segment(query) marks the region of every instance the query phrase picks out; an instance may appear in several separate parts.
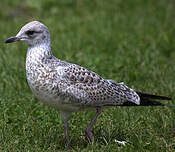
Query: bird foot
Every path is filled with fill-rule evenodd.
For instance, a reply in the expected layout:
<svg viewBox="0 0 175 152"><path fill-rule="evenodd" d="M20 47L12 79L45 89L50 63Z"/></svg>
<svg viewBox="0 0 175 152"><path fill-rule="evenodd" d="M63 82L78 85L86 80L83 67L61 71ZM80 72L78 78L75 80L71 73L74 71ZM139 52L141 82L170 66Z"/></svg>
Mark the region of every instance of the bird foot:
<svg viewBox="0 0 175 152"><path fill-rule="evenodd" d="M65 148L66 150L70 150L71 148L69 138L67 136L66 141Z"/></svg>
<svg viewBox="0 0 175 152"><path fill-rule="evenodd" d="M89 143L93 143L94 139L94 137L92 131L88 129L85 130L86 136L87 140L88 138Z"/></svg>
<svg viewBox="0 0 175 152"><path fill-rule="evenodd" d="M66 150L71 150L73 148L71 146L66 144L65 149Z"/></svg>

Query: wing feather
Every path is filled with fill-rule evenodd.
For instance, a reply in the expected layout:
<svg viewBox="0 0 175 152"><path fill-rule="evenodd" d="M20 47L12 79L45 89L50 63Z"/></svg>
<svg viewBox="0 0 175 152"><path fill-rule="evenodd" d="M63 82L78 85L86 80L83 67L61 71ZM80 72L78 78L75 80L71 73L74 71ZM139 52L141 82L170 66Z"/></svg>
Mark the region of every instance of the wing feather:
<svg viewBox="0 0 175 152"><path fill-rule="evenodd" d="M64 68L63 73L64 79L68 87L67 86L66 93L73 98L72 99L72 104L74 103L79 104L82 106L92 106L113 105L122 105L123 103L128 101L133 102L136 104L139 104L139 96L131 89L126 86L126 85L109 80L104 79L94 72L88 70L84 68L74 64L73 64Z"/></svg>

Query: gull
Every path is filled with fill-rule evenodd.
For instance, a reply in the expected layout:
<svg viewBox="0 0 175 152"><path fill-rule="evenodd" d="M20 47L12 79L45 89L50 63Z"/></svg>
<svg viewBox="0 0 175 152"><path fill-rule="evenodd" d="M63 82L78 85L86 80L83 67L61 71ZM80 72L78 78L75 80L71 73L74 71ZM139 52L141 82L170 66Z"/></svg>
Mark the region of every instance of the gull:
<svg viewBox="0 0 175 152"><path fill-rule="evenodd" d="M61 114L64 121L64 125L66 140L66 147L70 147L69 135L68 130L68 119L69 115L73 112L85 110L96 110L96 114L89 124L85 131L87 139L91 143L95 140L92 131L92 127L97 118L100 114L103 108L115 106L161 106L165 105L156 100L170 100L169 97L153 95L145 93L140 92L132 89L127 86L122 82L118 83L113 80L104 79L96 73L78 65L66 62L61 60L57 58L52 54L51 47L51 42L50 33L47 26L38 21L31 21L22 27L16 36L11 37L6 40L5 43L11 43L17 41L23 41L28 44L28 48L26 58L26 73L27 81L34 95L42 102L47 105L57 109L61 111Z"/></svg>

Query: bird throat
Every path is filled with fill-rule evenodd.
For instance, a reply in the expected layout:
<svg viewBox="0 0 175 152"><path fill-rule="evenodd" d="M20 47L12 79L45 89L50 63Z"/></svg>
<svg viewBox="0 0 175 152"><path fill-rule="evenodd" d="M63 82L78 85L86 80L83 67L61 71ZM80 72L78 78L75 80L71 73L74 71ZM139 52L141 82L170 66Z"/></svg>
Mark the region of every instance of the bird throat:
<svg viewBox="0 0 175 152"><path fill-rule="evenodd" d="M36 45L28 48L27 55L27 59L25 60L30 60L37 61L42 59L43 58L49 58L53 56L52 54L51 47L50 45L46 45L40 44L41 45Z"/></svg>

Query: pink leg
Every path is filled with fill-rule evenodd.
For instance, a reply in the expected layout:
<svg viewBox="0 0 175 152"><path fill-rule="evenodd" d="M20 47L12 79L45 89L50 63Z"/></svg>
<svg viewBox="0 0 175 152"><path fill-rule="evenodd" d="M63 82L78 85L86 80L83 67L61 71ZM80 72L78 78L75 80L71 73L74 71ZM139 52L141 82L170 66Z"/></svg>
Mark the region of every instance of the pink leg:
<svg viewBox="0 0 175 152"><path fill-rule="evenodd" d="M69 149L70 147L69 135L68 128L68 120L66 118L64 121L64 127L66 139L66 148Z"/></svg>
<svg viewBox="0 0 175 152"><path fill-rule="evenodd" d="M92 143L94 141L94 137L92 132L92 128L95 121L100 114L102 110L101 107L97 107L96 109L96 113L94 117L90 122L88 126L85 131L86 135L87 138L90 143Z"/></svg>

